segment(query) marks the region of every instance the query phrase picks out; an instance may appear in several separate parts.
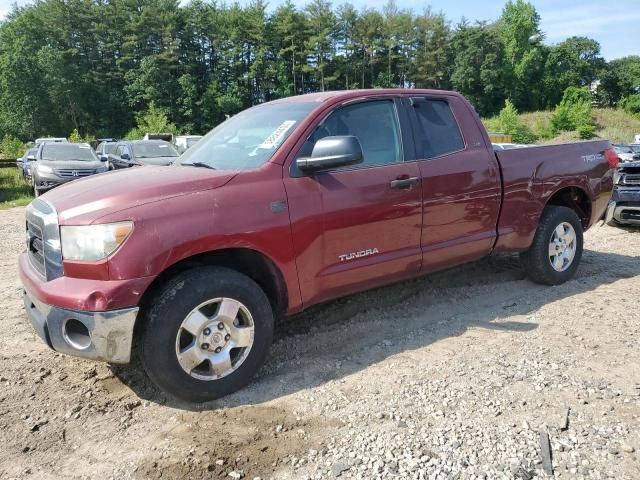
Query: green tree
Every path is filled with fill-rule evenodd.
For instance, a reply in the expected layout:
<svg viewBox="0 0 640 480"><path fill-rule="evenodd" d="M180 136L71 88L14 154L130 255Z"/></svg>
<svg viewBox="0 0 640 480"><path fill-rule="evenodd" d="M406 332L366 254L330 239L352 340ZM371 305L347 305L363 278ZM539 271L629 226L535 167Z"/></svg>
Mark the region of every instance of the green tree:
<svg viewBox="0 0 640 480"><path fill-rule="evenodd" d="M495 26L481 23L471 26L464 22L457 27L452 38L452 49L456 52L451 79L453 88L466 95L481 115L488 116L496 113L500 105L504 104L506 98L505 77L506 68L502 43L499 33Z"/></svg>

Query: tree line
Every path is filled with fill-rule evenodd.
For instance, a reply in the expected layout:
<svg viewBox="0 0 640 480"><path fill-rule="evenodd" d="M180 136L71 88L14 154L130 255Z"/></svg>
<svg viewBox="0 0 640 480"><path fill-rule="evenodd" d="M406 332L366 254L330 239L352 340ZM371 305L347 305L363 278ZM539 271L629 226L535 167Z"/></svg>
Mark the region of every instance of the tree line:
<svg viewBox="0 0 640 480"><path fill-rule="evenodd" d="M600 79L597 101L610 106L640 91L640 57L628 57L607 63L601 56L598 41L576 36L551 46L545 44L539 16L533 5L522 0L508 1L495 23L462 21L454 26L444 15L427 9L420 13L400 8L391 0L380 10L366 8L359 10L349 3L334 6L327 0L314 0L300 8L290 0L270 10L264 0L254 0L246 6L194 0L182 6L177 0L37 0L31 6L15 7L0 26L0 136L11 135L26 140L45 135L65 136L74 129L84 136L122 136L135 127L138 119L150 110L164 114L177 129L186 133L202 133L242 108L281 97L325 90L385 87L409 87L453 89L465 94L482 116L493 116L504 107L507 98L519 112L554 108L568 86L585 87Z"/></svg>

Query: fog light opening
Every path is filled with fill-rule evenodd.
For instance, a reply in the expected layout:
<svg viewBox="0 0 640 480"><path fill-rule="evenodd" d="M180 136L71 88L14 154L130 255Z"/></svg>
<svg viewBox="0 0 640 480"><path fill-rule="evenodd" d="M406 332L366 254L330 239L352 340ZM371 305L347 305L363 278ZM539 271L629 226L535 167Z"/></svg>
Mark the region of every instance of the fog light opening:
<svg viewBox="0 0 640 480"><path fill-rule="evenodd" d="M79 350L86 350L91 344L91 338L87 327L77 319L71 318L66 320L63 326L63 336L66 342L72 347Z"/></svg>

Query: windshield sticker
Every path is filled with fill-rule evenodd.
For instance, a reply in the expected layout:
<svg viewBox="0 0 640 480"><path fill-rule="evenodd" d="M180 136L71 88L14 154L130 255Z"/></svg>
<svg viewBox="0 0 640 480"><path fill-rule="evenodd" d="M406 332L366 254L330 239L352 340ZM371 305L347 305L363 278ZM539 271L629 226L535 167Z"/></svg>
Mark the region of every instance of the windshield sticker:
<svg viewBox="0 0 640 480"><path fill-rule="evenodd" d="M272 134L267 137L263 143L259 145L259 148L266 149L273 148L281 142L285 134L293 127L293 125L297 122L293 120L287 120L282 123Z"/></svg>

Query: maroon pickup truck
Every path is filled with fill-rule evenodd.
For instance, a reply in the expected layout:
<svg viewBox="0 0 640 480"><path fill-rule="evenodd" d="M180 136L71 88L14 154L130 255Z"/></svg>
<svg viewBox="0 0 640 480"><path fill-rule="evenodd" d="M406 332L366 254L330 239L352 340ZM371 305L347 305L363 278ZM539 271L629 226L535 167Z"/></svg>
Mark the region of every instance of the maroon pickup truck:
<svg viewBox="0 0 640 480"><path fill-rule="evenodd" d="M144 367L153 381L175 397L198 402L223 396L247 384L266 359L272 336L274 319L331 299L501 253L520 252L524 270L533 281L549 285L564 283L574 275L582 254L584 231L603 216L610 199L618 157L605 140L495 152L476 112L460 94L426 90L367 90L319 93L283 99L253 107L225 121L168 167L141 167L102 174L62 186L33 201L26 210L27 250L21 255L19 265L27 314L40 337L56 351L111 363L129 363L133 344L139 346Z"/></svg>

